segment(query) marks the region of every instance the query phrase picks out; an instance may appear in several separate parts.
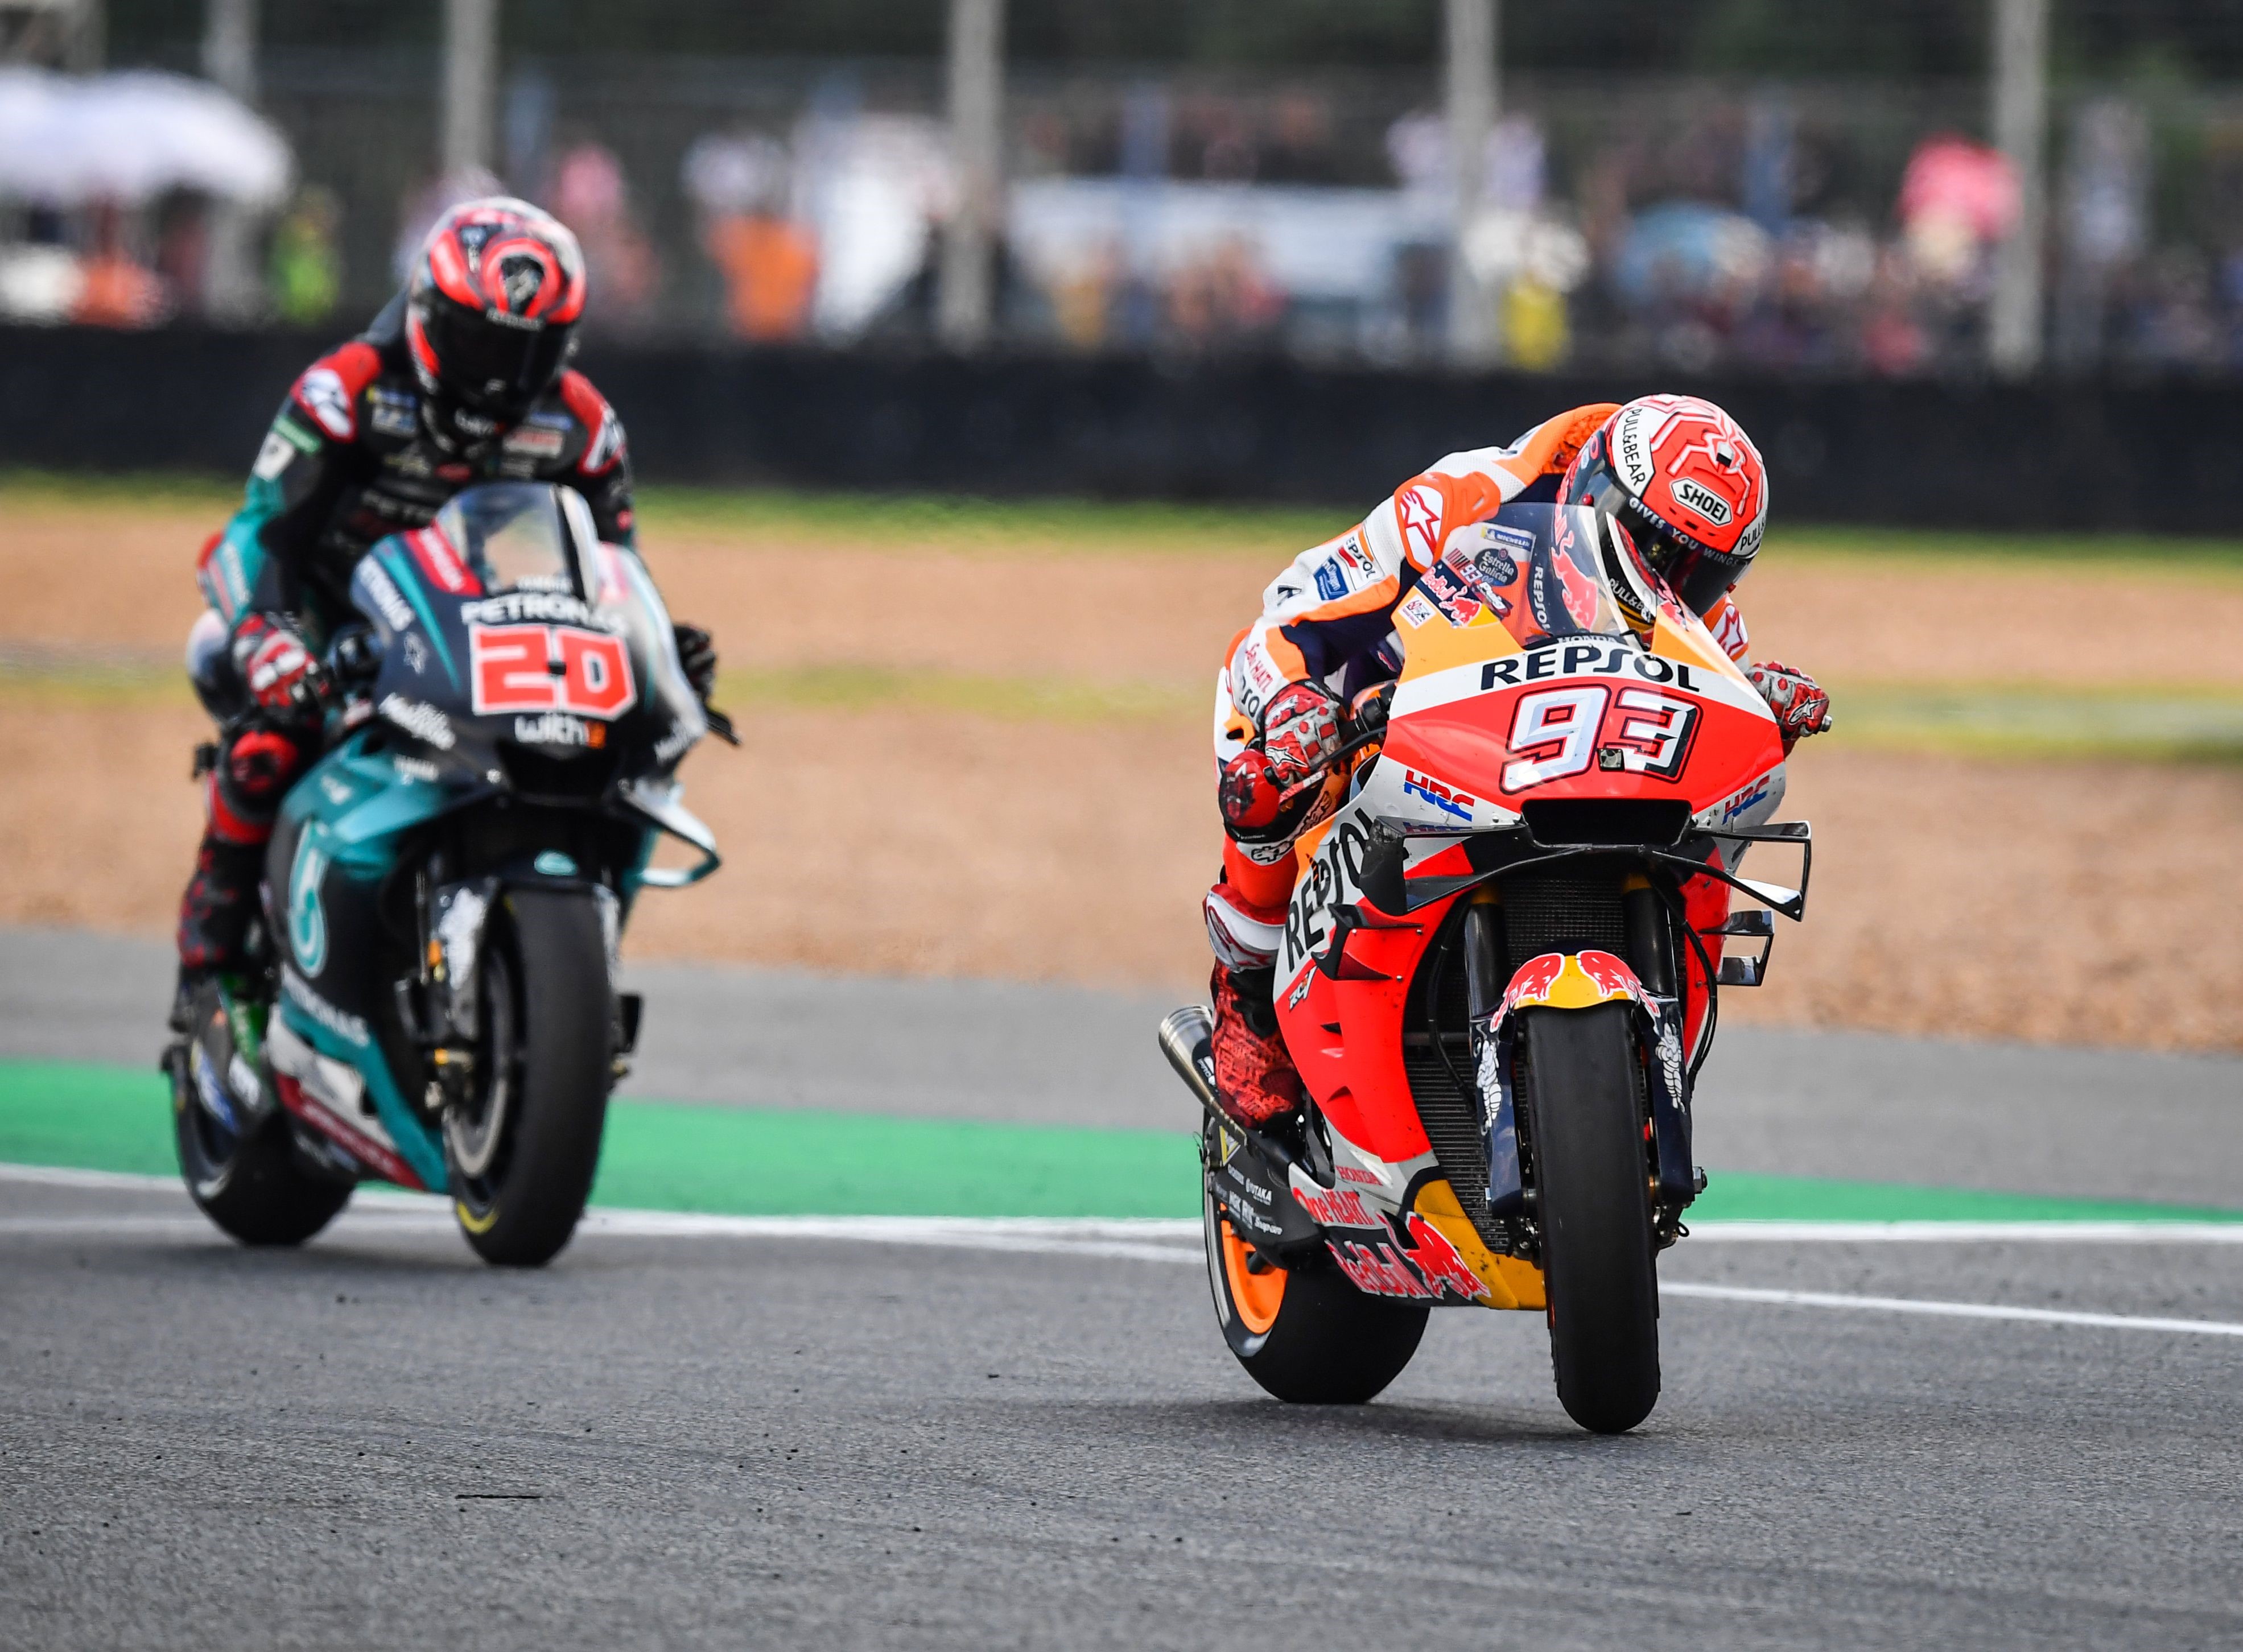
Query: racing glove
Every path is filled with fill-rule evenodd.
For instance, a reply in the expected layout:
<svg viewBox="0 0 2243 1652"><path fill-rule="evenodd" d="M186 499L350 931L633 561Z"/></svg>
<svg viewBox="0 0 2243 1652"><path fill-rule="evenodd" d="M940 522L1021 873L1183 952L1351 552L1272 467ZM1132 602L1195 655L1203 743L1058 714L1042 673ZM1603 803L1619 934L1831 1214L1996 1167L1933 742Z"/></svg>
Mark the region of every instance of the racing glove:
<svg viewBox="0 0 2243 1652"><path fill-rule="evenodd" d="M231 655L253 699L266 715L283 721L304 721L319 714L327 674L309 646L286 614L253 613L240 622L230 643Z"/></svg>
<svg viewBox="0 0 2243 1652"><path fill-rule="evenodd" d="M1302 681L1281 688L1263 708L1257 742L1227 762L1219 782L1218 802L1227 826L1236 833L1267 831L1293 804L1319 784L1341 743L1338 702L1319 684Z"/></svg>
<svg viewBox="0 0 2243 1652"><path fill-rule="evenodd" d="M717 658L711 632L697 626L677 623L673 625L676 644L684 672L698 699L706 706L712 697L717 678Z"/></svg>
<svg viewBox="0 0 2243 1652"><path fill-rule="evenodd" d="M1769 661L1750 665L1747 675L1770 706L1778 724L1786 753L1803 736L1826 731L1831 727L1831 707L1828 694L1808 675L1778 661Z"/></svg>

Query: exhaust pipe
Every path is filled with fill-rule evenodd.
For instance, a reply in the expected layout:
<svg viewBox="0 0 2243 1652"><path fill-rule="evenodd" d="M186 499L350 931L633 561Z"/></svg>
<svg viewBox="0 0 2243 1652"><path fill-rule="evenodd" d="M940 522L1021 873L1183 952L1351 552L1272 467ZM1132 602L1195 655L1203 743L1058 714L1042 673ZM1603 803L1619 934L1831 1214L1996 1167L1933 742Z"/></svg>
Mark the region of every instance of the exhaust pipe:
<svg viewBox="0 0 2243 1652"><path fill-rule="evenodd" d="M1158 1038L1162 1053L1205 1110L1223 1119L1215 1089L1211 1040L1212 1024L1209 1011L1202 1005L1189 1005L1171 1012L1160 1024Z"/></svg>
<svg viewBox="0 0 2243 1652"><path fill-rule="evenodd" d="M1242 1139L1276 1166L1281 1181L1296 1163L1296 1156L1287 1146L1259 1131L1244 1126L1224 1112L1216 1100L1211 1043L1212 1025L1210 1013L1204 1006L1189 1005L1171 1012L1161 1024L1158 1037L1162 1051L1209 1117L1233 1137Z"/></svg>

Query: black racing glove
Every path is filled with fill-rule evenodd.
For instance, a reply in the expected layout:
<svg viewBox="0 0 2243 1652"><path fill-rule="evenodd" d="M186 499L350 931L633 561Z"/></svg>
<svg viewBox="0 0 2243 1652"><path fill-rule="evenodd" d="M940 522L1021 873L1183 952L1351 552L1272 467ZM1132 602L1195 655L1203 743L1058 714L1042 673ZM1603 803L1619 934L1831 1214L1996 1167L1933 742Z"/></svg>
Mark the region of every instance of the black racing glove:
<svg viewBox="0 0 2243 1652"><path fill-rule="evenodd" d="M711 633L698 627L680 622L673 627L677 648L686 675L697 697L705 707L712 698L717 674L717 657Z"/></svg>

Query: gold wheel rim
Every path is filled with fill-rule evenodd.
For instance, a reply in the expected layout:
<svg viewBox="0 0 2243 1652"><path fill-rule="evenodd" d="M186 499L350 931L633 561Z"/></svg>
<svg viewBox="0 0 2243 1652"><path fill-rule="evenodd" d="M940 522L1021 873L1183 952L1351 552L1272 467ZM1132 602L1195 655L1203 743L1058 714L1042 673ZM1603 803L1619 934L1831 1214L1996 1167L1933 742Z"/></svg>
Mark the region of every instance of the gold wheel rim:
<svg viewBox="0 0 2243 1652"><path fill-rule="evenodd" d="M1282 1268L1255 1274L1247 1266L1252 1249L1238 1238L1227 1218L1223 1218L1220 1228L1226 1283L1233 1307L1248 1331L1254 1335L1263 1335L1274 1326L1282 1306L1287 1276Z"/></svg>

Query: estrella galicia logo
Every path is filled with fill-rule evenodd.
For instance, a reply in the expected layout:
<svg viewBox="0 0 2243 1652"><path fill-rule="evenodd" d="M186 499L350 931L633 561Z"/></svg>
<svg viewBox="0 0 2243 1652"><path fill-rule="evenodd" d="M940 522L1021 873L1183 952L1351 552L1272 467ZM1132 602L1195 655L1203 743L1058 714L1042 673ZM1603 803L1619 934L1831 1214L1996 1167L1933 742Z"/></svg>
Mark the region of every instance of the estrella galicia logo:
<svg viewBox="0 0 2243 1652"><path fill-rule="evenodd" d="M317 976L322 971L328 943L327 930L320 889L330 858L315 846L308 829L299 842L291 872L289 892L289 931L291 949L299 969L306 976Z"/></svg>
<svg viewBox="0 0 2243 1652"><path fill-rule="evenodd" d="M1335 560L1328 559L1317 566L1315 571L1315 582L1320 596L1326 601L1337 601L1346 595L1347 587L1345 576Z"/></svg>

